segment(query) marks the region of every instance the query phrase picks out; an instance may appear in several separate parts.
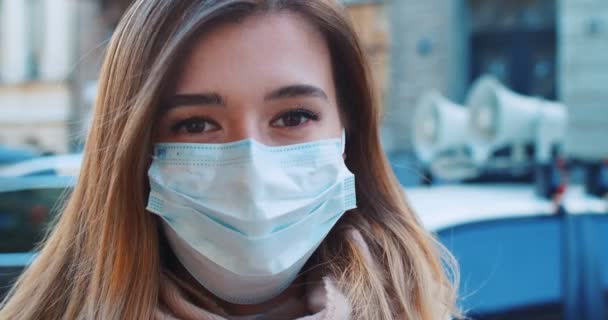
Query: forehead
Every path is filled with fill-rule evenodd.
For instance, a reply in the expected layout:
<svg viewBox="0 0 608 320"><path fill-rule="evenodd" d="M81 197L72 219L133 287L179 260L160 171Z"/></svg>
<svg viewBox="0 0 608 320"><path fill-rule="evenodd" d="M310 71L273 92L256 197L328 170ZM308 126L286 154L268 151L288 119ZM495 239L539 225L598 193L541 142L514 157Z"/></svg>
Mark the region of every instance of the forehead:
<svg viewBox="0 0 608 320"><path fill-rule="evenodd" d="M208 91L230 91L230 89L267 89L287 84L302 83L312 84L324 87L332 87L330 91L333 95L333 80L329 49L321 32L305 18L297 14L289 12L274 12L250 16L239 22L222 24L205 33L195 43L188 56L178 77L177 93Z"/></svg>

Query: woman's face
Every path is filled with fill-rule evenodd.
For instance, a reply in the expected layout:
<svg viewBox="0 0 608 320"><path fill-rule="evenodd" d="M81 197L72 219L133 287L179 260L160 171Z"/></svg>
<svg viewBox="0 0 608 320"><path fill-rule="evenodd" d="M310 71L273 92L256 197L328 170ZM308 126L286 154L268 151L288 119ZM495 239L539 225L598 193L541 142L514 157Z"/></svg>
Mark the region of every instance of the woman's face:
<svg viewBox="0 0 608 320"><path fill-rule="evenodd" d="M259 15L250 17L241 22L222 25L199 39L186 61L177 82L175 93L168 98L156 129L159 142L223 143L251 138L268 145L284 145L340 137L342 128L339 115L329 49L321 33L303 18L295 14L285 12Z"/></svg>

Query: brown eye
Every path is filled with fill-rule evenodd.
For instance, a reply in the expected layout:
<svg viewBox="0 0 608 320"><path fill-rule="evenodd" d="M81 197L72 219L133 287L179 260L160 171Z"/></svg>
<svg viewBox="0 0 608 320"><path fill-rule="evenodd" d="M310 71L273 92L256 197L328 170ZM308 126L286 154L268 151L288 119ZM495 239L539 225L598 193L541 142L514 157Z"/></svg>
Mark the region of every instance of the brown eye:
<svg viewBox="0 0 608 320"><path fill-rule="evenodd" d="M316 121L319 119L318 115L310 111L302 109L297 109L299 110L295 110L289 111L284 113L274 120L272 121L271 125L274 127L296 127L304 124L310 120Z"/></svg>
<svg viewBox="0 0 608 320"><path fill-rule="evenodd" d="M216 130L220 127L217 124L209 120L201 118L191 118L179 122L172 127L172 131L177 133L198 134Z"/></svg>

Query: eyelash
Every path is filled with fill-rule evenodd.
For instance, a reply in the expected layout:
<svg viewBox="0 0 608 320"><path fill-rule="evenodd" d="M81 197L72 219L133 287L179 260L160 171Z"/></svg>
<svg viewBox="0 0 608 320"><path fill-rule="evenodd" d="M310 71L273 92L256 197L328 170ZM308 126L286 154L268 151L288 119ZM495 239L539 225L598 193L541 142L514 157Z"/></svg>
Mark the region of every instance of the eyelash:
<svg viewBox="0 0 608 320"><path fill-rule="evenodd" d="M219 126L216 122L208 118L204 117L197 116L193 116L177 122L173 125L171 127L171 131L175 133L178 133L183 129L187 127L187 125L198 122L203 122L208 123L215 126Z"/></svg>
<svg viewBox="0 0 608 320"><path fill-rule="evenodd" d="M276 117L271 120L271 123L273 123L289 115L301 116L305 118L307 118L307 120L318 121L320 118L320 114L316 112L303 108L299 107L291 110L286 111L282 113Z"/></svg>
<svg viewBox="0 0 608 320"><path fill-rule="evenodd" d="M306 120L318 121L320 118L320 114L316 112L301 107L290 110L284 112L274 118L270 122L271 124L279 120L284 117L289 116L298 116L306 118ZM205 117L194 116L178 121L171 126L171 132L178 133L186 128L190 124L196 123L203 122L210 125L219 127L218 123L210 119ZM295 126L283 126L286 128L291 128L301 126L299 125Z"/></svg>

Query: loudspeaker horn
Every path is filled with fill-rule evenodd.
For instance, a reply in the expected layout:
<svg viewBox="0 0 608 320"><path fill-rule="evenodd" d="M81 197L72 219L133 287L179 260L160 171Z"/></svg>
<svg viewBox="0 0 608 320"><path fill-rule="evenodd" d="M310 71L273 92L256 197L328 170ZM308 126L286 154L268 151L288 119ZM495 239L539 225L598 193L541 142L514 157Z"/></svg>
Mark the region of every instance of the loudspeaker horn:
<svg viewBox="0 0 608 320"><path fill-rule="evenodd" d="M475 82L465 102L470 111L469 123L470 141L476 164L481 165L489 159L493 151L506 146L512 145L535 144L537 135L539 120L543 118L556 116L561 119L565 108L562 104L538 98L521 95L509 90L493 76L484 75ZM559 119L554 123L562 123Z"/></svg>
<svg viewBox="0 0 608 320"><path fill-rule="evenodd" d="M419 100L416 106L413 125L414 149L417 156L424 164L430 164L439 153L453 148L464 147L467 141L468 112L466 108L449 100L436 90L425 93Z"/></svg>

